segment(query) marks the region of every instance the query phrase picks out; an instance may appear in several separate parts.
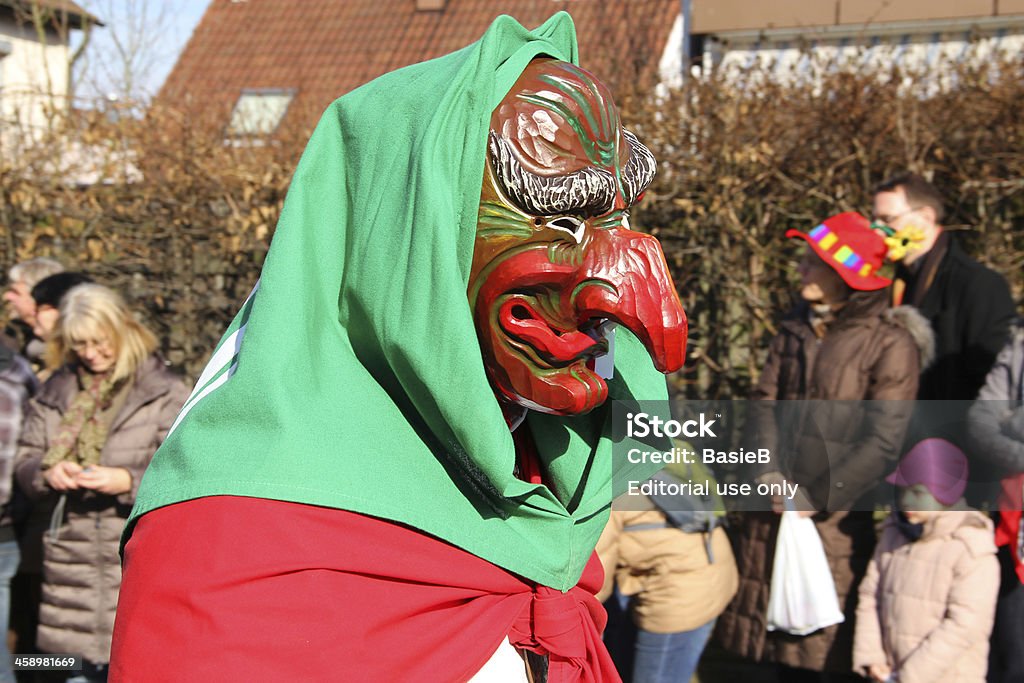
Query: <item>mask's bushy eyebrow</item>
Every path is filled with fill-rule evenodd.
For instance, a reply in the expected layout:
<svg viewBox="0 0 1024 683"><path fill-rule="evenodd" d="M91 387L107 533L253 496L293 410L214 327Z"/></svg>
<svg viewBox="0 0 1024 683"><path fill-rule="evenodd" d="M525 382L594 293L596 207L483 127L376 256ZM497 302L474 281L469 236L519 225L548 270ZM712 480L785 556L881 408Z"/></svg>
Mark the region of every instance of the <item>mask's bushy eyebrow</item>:
<svg viewBox="0 0 1024 683"><path fill-rule="evenodd" d="M588 167L567 175L549 177L536 175L522 167L508 142L491 131L489 135L489 152L491 165L499 185L510 201L528 214L543 216L566 214L574 214L586 216L604 214L613 209L616 191L615 180L612 174L605 170L593 167Z"/></svg>
<svg viewBox="0 0 1024 683"><path fill-rule="evenodd" d="M630 158L623 172L623 192L627 205L632 205L652 181L656 173L657 165L655 158L646 146L642 144L636 136L630 131L623 129L623 134L630 148Z"/></svg>

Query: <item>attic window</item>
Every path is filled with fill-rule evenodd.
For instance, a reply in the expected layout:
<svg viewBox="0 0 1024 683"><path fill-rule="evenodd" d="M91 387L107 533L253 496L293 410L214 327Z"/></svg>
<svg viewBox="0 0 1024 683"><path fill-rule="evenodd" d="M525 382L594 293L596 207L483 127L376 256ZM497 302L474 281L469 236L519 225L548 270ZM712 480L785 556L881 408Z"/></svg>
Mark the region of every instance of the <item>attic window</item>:
<svg viewBox="0 0 1024 683"><path fill-rule="evenodd" d="M288 89L244 89L233 110L228 127L228 134L242 136L254 136L271 134L277 129L286 112L294 94L294 90Z"/></svg>

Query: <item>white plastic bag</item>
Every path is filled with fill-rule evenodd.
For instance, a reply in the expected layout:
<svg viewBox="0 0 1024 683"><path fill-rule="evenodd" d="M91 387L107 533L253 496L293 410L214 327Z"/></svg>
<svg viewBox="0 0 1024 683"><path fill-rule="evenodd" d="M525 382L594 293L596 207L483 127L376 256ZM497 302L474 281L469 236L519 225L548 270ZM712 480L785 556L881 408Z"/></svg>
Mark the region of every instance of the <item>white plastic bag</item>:
<svg viewBox="0 0 1024 683"><path fill-rule="evenodd" d="M797 511L787 510L782 514L776 545L767 614L767 629L784 631L796 635L807 635L824 627L843 622L844 616L840 608L834 582L818 532L810 517L801 517Z"/></svg>

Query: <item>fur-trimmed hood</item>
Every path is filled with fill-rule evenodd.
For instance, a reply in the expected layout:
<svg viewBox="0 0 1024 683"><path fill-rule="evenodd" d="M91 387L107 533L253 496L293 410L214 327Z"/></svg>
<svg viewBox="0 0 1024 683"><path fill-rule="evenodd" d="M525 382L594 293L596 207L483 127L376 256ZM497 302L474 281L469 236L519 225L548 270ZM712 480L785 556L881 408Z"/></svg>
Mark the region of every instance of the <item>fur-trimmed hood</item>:
<svg viewBox="0 0 1024 683"><path fill-rule="evenodd" d="M926 369L935 361L936 353L936 344L935 335L930 323L914 306L902 305L887 310L884 315L887 321L903 328L911 335L920 352L920 364L922 372Z"/></svg>

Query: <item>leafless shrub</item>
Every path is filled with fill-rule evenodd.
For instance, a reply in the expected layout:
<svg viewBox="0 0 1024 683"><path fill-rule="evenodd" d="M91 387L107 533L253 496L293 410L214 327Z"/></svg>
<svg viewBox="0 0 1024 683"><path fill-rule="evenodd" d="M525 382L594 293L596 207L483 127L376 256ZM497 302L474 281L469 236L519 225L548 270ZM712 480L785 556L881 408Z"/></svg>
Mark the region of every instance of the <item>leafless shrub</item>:
<svg viewBox="0 0 1024 683"><path fill-rule="evenodd" d="M1018 59L971 66L962 63L934 65L945 74L945 89L918 87L929 75L905 73L902 69L825 68L814 83L779 77L760 66L745 73L689 81L685 89L658 98L623 92L619 99L628 124L657 155L661 170L632 222L660 237L692 324L688 365L673 381L677 393L691 398L742 397L748 394L779 318L791 302L798 249L782 237L788 227L808 229L827 216L845 210L870 211L870 187L891 173L907 168L927 173L949 198L949 226L959 229L970 252L1008 276L1018 297L1024 291L1022 218L1024 211L1024 64ZM142 120L110 108L73 113L14 154L0 154L0 265L38 256L53 256L125 292L139 304L163 338L167 356L195 377L225 326L258 277L307 130L286 130L261 143L225 140L224 126L170 109L152 108Z"/></svg>
<svg viewBox="0 0 1024 683"><path fill-rule="evenodd" d="M872 186L895 172L908 168L928 175L948 199L947 227L955 229L971 253L1007 276L1018 298L1024 291L1022 218L1024 214L1024 63L1018 58L943 62L913 73L897 65L867 70L853 62L842 68L822 68L813 83L757 66L743 73L714 74L662 99L626 96L629 123L660 159L660 172L633 223L659 235L692 324L687 368L675 378L675 390L688 398L745 397L757 378L765 350L780 317L791 304L799 247L783 238L786 228L809 229L831 214L852 209L870 215ZM943 87L934 87L940 75Z"/></svg>

